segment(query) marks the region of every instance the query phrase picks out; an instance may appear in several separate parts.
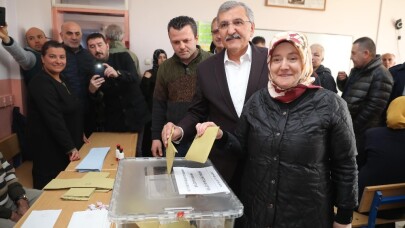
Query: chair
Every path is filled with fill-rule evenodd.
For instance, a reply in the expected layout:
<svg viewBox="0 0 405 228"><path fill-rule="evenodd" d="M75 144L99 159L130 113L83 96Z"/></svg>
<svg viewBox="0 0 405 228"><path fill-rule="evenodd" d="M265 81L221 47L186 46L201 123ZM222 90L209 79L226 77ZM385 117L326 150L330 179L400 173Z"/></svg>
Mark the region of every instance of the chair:
<svg viewBox="0 0 405 228"><path fill-rule="evenodd" d="M3 155L7 161L13 161L20 153L20 148L18 139L17 135L14 133L0 140L0 151ZM19 181L24 187L31 188L33 187L32 172L32 161L25 161L20 164L20 162L15 162L15 164L19 166L14 166L16 175Z"/></svg>
<svg viewBox="0 0 405 228"><path fill-rule="evenodd" d="M398 215L398 217L387 219L377 218L377 212L392 209L405 209L405 183L401 183L397 184L391 184L375 186L369 186L364 189L363 195L361 199L358 211L354 213L352 227L375 227L375 225L380 224L392 223L405 220L405 214ZM366 213L369 212L368 216L359 213Z"/></svg>

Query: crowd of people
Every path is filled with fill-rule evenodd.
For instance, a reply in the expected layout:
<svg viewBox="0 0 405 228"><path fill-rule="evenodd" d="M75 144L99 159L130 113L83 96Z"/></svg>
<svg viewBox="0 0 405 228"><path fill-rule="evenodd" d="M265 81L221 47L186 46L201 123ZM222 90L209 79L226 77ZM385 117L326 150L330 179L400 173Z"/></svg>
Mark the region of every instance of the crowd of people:
<svg viewBox="0 0 405 228"><path fill-rule="evenodd" d="M303 33L290 31L276 34L267 49L264 37L254 37L255 23L253 11L243 2L229 1L222 3L211 24L212 44L209 53L198 45L197 24L191 16L179 16L170 20L167 27L168 37L175 53L169 58L163 49L153 51L153 67L141 74L138 57L123 45L123 29L117 25L110 25L103 33L91 33L85 41L87 49L81 46L83 34L79 23L68 21L62 24L60 34L63 43L47 39L44 32L36 27L26 31L27 48L23 48L8 34L7 26L0 27L0 37L3 46L21 67L21 73L28 90L28 149L32 151L34 188L41 189L72 161L80 159L78 151L92 132L102 131L138 133L137 156L163 157L170 137L178 151L177 156L185 156L194 137L203 135L207 127L220 126L217 136L209 157L218 171L244 204L244 216L236 221L235 227L351 227L353 212L357 207L364 187L369 185L405 182L405 174L399 171L404 157L401 150L405 145L405 64L395 65L395 56L391 54L378 55L373 40L365 36L353 41L351 56L353 67L348 75L342 70L335 78L327 67L322 65L325 51L321 44L310 44ZM0 213L7 207L0 217L15 222L21 214L18 208L7 206L0 201ZM10 169L3 165L7 173Z"/></svg>

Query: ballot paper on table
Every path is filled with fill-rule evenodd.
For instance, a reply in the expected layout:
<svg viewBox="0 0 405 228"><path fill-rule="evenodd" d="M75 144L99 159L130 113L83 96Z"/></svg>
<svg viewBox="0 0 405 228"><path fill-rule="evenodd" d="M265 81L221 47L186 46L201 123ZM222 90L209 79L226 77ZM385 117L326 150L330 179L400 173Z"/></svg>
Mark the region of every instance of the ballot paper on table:
<svg viewBox="0 0 405 228"><path fill-rule="evenodd" d="M179 191L179 195L200 194L211 194L224 192L225 193L229 193L230 191L216 171L212 166L208 166L210 167L200 168L174 167L173 168L177 186Z"/></svg>
<svg viewBox="0 0 405 228"><path fill-rule="evenodd" d="M92 210L90 211L80 211L74 212L69 223L68 228L109 228L111 225L108 219L108 210Z"/></svg>
<svg viewBox="0 0 405 228"><path fill-rule="evenodd" d="M53 228L62 210L33 210L29 215L21 227L24 228Z"/></svg>
<svg viewBox="0 0 405 228"><path fill-rule="evenodd" d="M204 163L206 162L216 137L219 127L208 127L203 135L199 137L196 137L192 143L185 157L186 160L197 161L195 162Z"/></svg>
<svg viewBox="0 0 405 228"><path fill-rule="evenodd" d="M102 170L102 168L104 161L105 157L109 151L110 147L100 147L98 148L92 148L85 158L76 166L76 170L79 172L100 171Z"/></svg>

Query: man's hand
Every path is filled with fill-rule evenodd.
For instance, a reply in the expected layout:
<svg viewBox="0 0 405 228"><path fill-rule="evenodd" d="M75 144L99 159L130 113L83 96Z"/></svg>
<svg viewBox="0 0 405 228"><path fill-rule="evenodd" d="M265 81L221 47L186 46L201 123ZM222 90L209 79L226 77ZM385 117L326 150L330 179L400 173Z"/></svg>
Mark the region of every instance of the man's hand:
<svg viewBox="0 0 405 228"><path fill-rule="evenodd" d="M105 79L104 78L99 76L100 75L95 75L91 78L89 86L89 92L93 94L98 90L105 81Z"/></svg>
<svg viewBox="0 0 405 228"><path fill-rule="evenodd" d="M21 219L22 215L19 215L17 212L13 211L12 212L10 219L11 220L16 223Z"/></svg>
<svg viewBox="0 0 405 228"><path fill-rule="evenodd" d="M162 144L160 140L152 140L151 152L152 152L153 157L162 157L163 155L162 148Z"/></svg>
<svg viewBox="0 0 405 228"><path fill-rule="evenodd" d="M78 151L76 150L78 149L74 149L70 154L69 152L69 160L72 161L80 160L80 155Z"/></svg>
<svg viewBox="0 0 405 228"><path fill-rule="evenodd" d="M337 79L341 81L346 79L347 78L347 74L343 71L339 71L337 77Z"/></svg>
<svg viewBox="0 0 405 228"><path fill-rule="evenodd" d="M29 204L27 200L23 199L21 199L16 202L18 209L17 208L17 213L21 216L22 216L27 212L29 208Z"/></svg>
<svg viewBox="0 0 405 228"><path fill-rule="evenodd" d="M352 226L351 222L350 224L340 224L336 222L333 223L333 228L351 228Z"/></svg>
<svg viewBox="0 0 405 228"><path fill-rule="evenodd" d="M0 26L0 38L5 44L9 44L10 42L11 41L9 36L8 35L7 25L5 26Z"/></svg>
<svg viewBox="0 0 405 228"><path fill-rule="evenodd" d="M216 127L217 125L213 122L206 122L202 123L198 123L196 126L197 136L198 137L202 136L205 132L205 130L209 127ZM223 131L220 129L219 129L216 136L216 139L221 139L223 135Z"/></svg>
<svg viewBox="0 0 405 228"><path fill-rule="evenodd" d="M172 141L176 141L182 137L182 132L179 127L178 127L171 122L168 122L166 125L165 124L161 133L161 137L164 145L166 148L168 145L168 140L173 128L174 128L174 130L172 136Z"/></svg>
<svg viewBox="0 0 405 228"><path fill-rule="evenodd" d="M104 74L106 77L117 78L119 75L117 71L112 67L106 63L103 63L103 64L105 68Z"/></svg>

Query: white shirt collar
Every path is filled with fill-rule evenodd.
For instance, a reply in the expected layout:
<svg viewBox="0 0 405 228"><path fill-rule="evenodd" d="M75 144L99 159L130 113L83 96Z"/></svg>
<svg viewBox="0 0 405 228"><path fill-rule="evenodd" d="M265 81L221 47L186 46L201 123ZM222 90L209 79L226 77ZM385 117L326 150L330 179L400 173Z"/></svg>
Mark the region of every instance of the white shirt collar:
<svg viewBox="0 0 405 228"><path fill-rule="evenodd" d="M247 60L251 61L252 59L252 50L250 44L248 44L248 47L246 51L240 58L240 62L242 63L242 62ZM229 59L228 54L227 55L228 50L226 50L225 53L224 59L224 63L229 62L234 62L234 61Z"/></svg>

